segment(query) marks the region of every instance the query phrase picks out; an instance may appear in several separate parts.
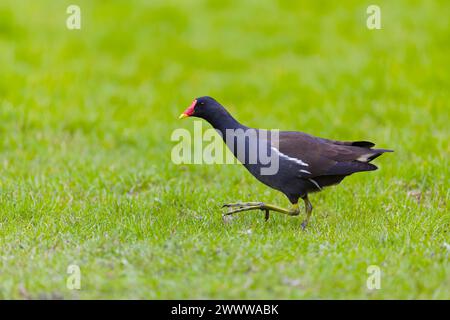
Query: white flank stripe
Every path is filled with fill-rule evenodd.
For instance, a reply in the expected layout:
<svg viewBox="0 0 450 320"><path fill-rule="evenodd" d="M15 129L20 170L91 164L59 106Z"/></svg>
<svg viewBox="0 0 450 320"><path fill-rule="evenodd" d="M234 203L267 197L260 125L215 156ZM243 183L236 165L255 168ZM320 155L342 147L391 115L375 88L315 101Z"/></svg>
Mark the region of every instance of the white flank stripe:
<svg viewBox="0 0 450 320"><path fill-rule="evenodd" d="M301 160L296 158L290 157L282 153L277 149L275 147L271 147L271 149L275 151L282 157L288 160L293 161L303 166L308 166L310 165L306 163Z"/></svg>
<svg viewBox="0 0 450 320"><path fill-rule="evenodd" d="M311 179L307 179L314 184L319 190L323 190L322 189L316 181L310 178Z"/></svg>
<svg viewBox="0 0 450 320"><path fill-rule="evenodd" d="M310 174L312 173L306 170L302 170L304 169L300 170L300 172L308 174Z"/></svg>

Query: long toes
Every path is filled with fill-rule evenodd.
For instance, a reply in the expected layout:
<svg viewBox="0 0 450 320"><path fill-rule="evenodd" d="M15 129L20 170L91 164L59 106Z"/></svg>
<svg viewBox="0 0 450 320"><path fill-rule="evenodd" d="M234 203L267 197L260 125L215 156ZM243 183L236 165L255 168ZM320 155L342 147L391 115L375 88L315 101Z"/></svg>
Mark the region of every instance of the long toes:
<svg viewBox="0 0 450 320"><path fill-rule="evenodd" d="M261 208L258 206L249 206L245 207L233 210L224 214L224 216L226 216L239 212L252 210L259 209Z"/></svg>
<svg viewBox="0 0 450 320"><path fill-rule="evenodd" d="M236 207L242 204L234 203L228 203L230 204L226 204L222 205L222 208L232 207Z"/></svg>
<svg viewBox="0 0 450 320"><path fill-rule="evenodd" d="M223 208L228 207L242 207L246 205L245 203L231 203L227 204L225 204L221 207Z"/></svg>
<svg viewBox="0 0 450 320"><path fill-rule="evenodd" d="M261 205L264 203L258 202L246 202L244 203L233 203L225 204L221 207L223 208L228 207L234 208L232 207L245 207L250 206Z"/></svg>

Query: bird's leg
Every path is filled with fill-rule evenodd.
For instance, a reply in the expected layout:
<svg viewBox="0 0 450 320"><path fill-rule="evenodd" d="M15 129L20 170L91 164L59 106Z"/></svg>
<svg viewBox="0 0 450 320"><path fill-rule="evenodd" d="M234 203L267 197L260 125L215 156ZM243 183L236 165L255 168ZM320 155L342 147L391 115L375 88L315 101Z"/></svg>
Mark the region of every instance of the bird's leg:
<svg viewBox="0 0 450 320"><path fill-rule="evenodd" d="M274 211L282 213L293 216L297 216L300 212L298 207L298 203L294 204L291 209L286 209L273 205L260 202L250 202L248 203L243 203L225 204L223 207L237 208L225 214L226 215L231 215L235 213L240 212L254 210L261 210L265 211L265 219L268 220L269 216L269 211Z"/></svg>
<svg viewBox="0 0 450 320"><path fill-rule="evenodd" d="M305 229L308 223L311 216L312 211L313 207L310 201L309 200L307 195L301 199L305 200L304 201L305 205L306 217L304 221L302 222L301 226L303 230Z"/></svg>
<svg viewBox="0 0 450 320"><path fill-rule="evenodd" d="M222 208L227 207L242 207L253 206L263 204L262 202L239 202L237 203L224 204L222 207Z"/></svg>

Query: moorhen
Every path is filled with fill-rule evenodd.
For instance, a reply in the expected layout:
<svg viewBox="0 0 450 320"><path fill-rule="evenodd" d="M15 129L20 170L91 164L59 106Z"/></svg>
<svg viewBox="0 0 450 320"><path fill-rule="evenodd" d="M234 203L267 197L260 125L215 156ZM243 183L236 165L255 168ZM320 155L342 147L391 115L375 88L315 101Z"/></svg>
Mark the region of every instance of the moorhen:
<svg viewBox="0 0 450 320"><path fill-rule="evenodd" d="M269 219L269 211L274 211L294 216L299 215L300 211L298 205L299 198L303 199L305 205L306 217L301 225L303 229L307 226L313 208L308 198L309 193L320 191L325 187L338 184L347 176L357 172L377 170L377 167L369 162L386 152L392 152L392 150L382 149L372 149L374 143L366 141L339 141L320 138L301 132L266 130L250 128L239 123L221 104L211 97L206 96L195 99L189 107L181 114L179 118L196 117L204 119L216 129L235 156L247 169L254 176L263 183L285 194L292 204L292 209L286 209L273 205L260 202L234 203L224 205L232 210L225 215L251 210L261 210L265 212L265 219ZM263 161L263 155L269 157L276 165L276 170L268 170L267 161ZM243 134L244 140L238 136Z"/></svg>

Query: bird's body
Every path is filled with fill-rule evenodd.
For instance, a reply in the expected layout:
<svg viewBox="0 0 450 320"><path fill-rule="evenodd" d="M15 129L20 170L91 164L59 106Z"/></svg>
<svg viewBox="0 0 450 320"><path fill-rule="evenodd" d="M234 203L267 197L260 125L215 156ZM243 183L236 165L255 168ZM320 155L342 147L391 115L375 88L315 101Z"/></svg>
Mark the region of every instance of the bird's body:
<svg viewBox="0 0 450 320"><path fill-rule="evenodd" d="M277 211L293 215L299 215L298 204L299 197L305 201L307 212L307 218L302 226L306 226L312 207L308 199L308 193L321 191L325 187L338 184L347 176L359 172L377 170L376 166L369 162L385 152L391 152L391 150L381 149L372 149L373 143L365 141L357 141L351 142L330 140L316 137L302 132L254 129L241 124L231 116L225 108L212 98L208 97L202 97L195 100L182 116L194 116L202 118L209 122L221 135L227 145L236 157L254 177L268 186L284 193L294 206L291 211L262 203L231 204L226 207L238 208L230 213L256 209L265 210L267 219L269 210ZM273 163L277 164L275 170L268 170ZM270 164L266 161L270 159Z"/></svg>
<svg viewBox="0 0 450 320"><path fill-rule="evenodd" d="M284 193L292 203L309 193L320 191L325 187L339 183L347 176L357 172L377 170L377 167L369 162L389 150L369 148L374 145L365 141L351 142L345 142L329 140L312 136L301 132L285 131L278 132L278 146L273 145L270 140L265 138L271 136L270 131L261 134L261 130L255 129L258 139L256 140L259 145L267 143L268 156L278 157L279 165L278 173L271 175L261 174L260 160L253 164L243 161L242 162L246 169L260 181L267 185ZM245 147L245 159L250 159L248 153L252 148L249 141ZM232 153L238 158L236 143ZM260 134L263 138L259 138Z"/></svg>

